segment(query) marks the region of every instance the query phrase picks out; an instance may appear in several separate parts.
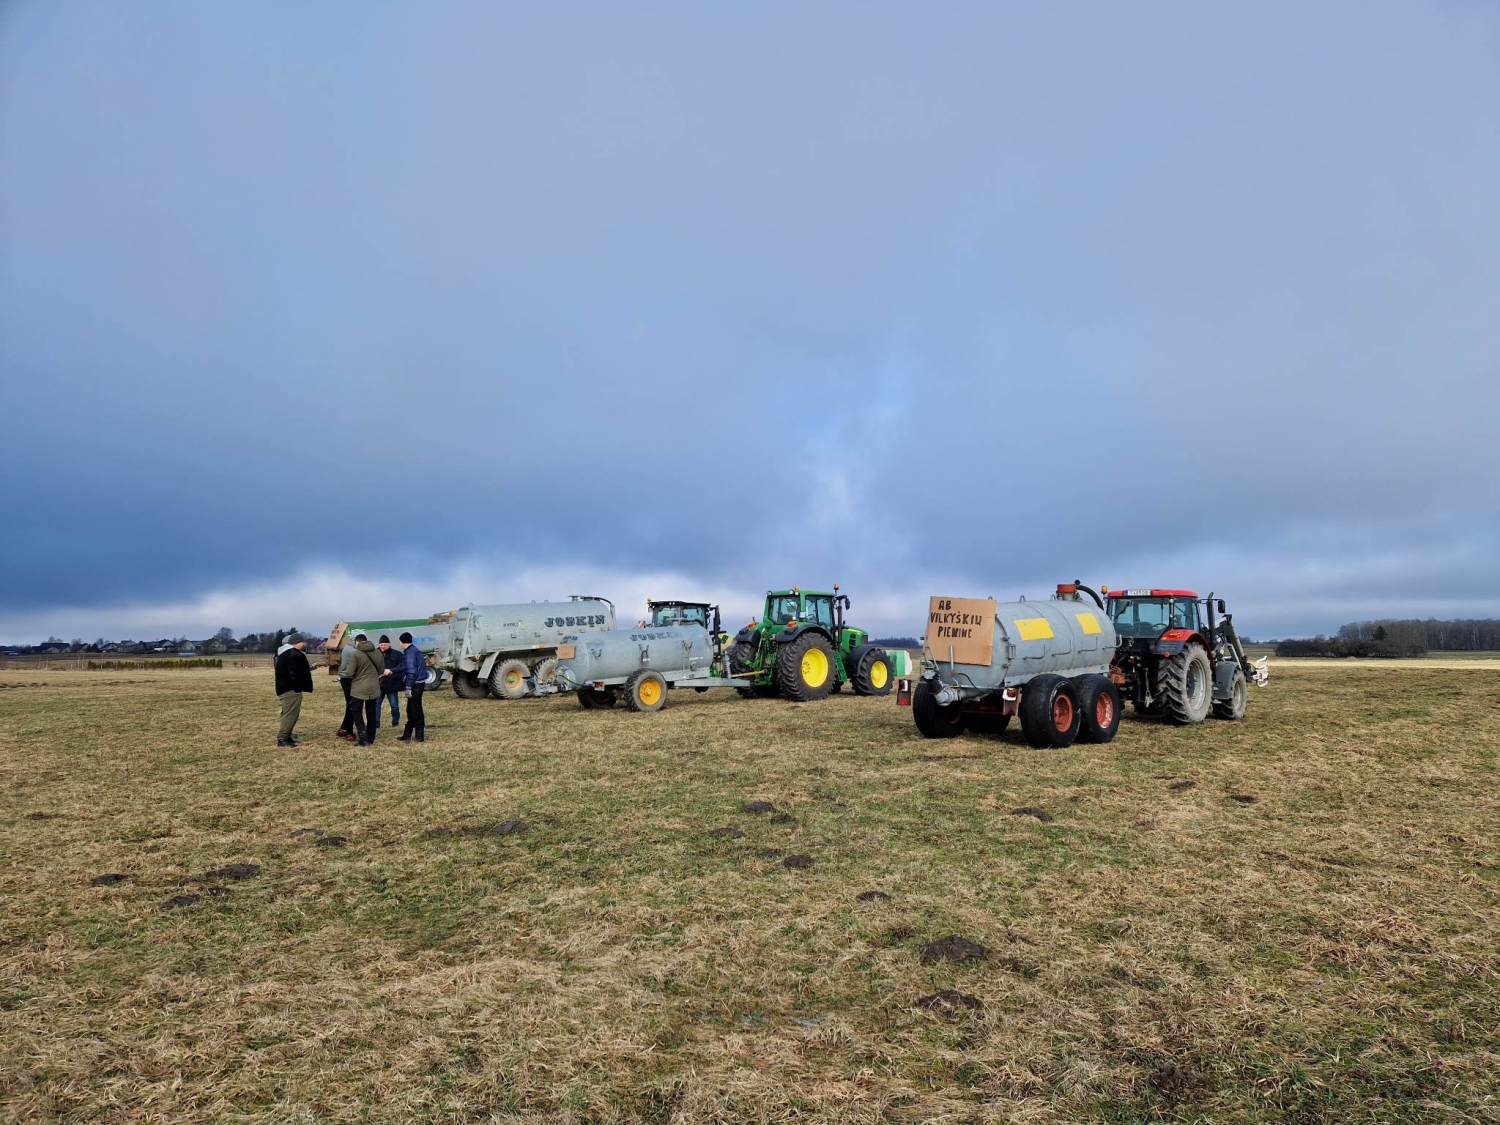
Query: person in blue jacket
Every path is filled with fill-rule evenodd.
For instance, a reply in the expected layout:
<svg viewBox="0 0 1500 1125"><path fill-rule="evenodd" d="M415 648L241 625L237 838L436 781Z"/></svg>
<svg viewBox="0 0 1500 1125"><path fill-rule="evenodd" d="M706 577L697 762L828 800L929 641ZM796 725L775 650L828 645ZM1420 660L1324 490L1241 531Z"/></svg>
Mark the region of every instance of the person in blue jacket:
<svg viewBox="0 0 1500 1125"><path fill-rule="evenodd" d="M398 741L425 742L425 713L423 707L423 694L428 673L425 657L414 643L410 632L404 632L398 637L403 649L402 660L408 704L405 728Z"/></svg>

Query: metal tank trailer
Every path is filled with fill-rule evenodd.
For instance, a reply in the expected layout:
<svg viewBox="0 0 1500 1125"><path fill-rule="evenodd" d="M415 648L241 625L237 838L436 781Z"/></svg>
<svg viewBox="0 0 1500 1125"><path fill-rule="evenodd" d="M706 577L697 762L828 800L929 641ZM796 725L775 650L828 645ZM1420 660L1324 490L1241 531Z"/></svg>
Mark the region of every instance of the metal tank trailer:
<svg viewBox="0 0 1500 1125"><path fill-rule="evenodd" d="M724 640L718 607L695 603L652 603L654 620L689 620L687 624L643 625L631 630L570 637L558 648L556 668L550 682L541 686L541 692L576 692L580 705L586 709L613 708L622 696L630 711L655 712L665 706L669 689L690 687L700 692L713 688L750 689L752 681L725 676ZM703 611L703 624L696 623L697 613L680 614L681 607ZM671 613L657 612L671 606Z"/></svg>
<svg viewBox="0 0 1500 1125"><path fill-rule="evenodd" d="M426 690L435 690L440 687L446 675L439 665L440 656L451 644L450 615L440 614L428 618L338 622L331 631L325 646L325 660L329 675L337 676L344 643L363 631L373 643L381 635L389 635L394 642L403 632L412 634L414 644L423 654L428 667Z"/></svg>
<svg viewBox="0 0 1500 1125"><path fill-rule="evenodd" d="M912 687L904 683L897 702L911 707L917 728L927 738L952 738L969 731L998 735L1018 716L1026 741L1035 748L1065 748L1076 740L1104 743L1114 738L1121 717L1121 693L1107 675L1119 638L1098 594L1077 583L1060 585L1052 600L1000 602L990 599L931 598L919 680Z"/></svg>
<svg viewBox="0 0 1500 1125"><path fill-rule="evenodd" d="M510 700L538 694L538 687L550 680L560 645L564 639L615 629L615 606L607 598L573 595L568 602L538 602L492 605L469 605L452 613L450 642L439 661L452 675L455 691L461 698L476 699L490 696Z"/></svg>

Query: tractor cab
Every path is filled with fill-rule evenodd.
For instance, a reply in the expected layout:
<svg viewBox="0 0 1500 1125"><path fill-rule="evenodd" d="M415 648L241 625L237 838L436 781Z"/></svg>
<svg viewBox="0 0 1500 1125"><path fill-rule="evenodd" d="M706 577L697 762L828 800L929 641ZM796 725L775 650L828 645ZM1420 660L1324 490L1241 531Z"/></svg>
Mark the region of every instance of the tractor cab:
<svg viewBox="0 0 1500 1125"><path fill-rule="evenodd" d="M1201 632L1198 595L1193 591L1160 589L1130 589L1107 592L1107 608L1121 641L1157 642L1168 633L1181 631L1189 635Z"/></svg>
<svg viewBox="0 0 1500 1125"><path fill-rule="evenodd" d="M651 627L666 627L688 625L698 625L711 632L717 632L718 607L711 604L673 600L649 600L647 604L650 615L648 623Z"/></svg>

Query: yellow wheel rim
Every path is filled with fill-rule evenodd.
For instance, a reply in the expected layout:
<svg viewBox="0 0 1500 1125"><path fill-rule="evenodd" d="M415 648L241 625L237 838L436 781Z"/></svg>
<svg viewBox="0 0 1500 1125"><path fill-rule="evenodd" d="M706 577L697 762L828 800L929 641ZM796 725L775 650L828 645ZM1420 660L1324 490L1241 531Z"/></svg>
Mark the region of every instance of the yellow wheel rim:
<svg viewBox="0 0 1500 1125"><path fill-rule="evenodd" d="M871 685L877 689L884 688L887 684L889 675L886 663L882 660L878 660L871 666L869 677Z"/></svg>
<svg viewBox="0 0 1500 1125"><path fill-rule="evenodd" d="M646 706L654 706L662 699L662 685L655 680L643 680L638 687L638 695L642 704Z"/></svg>
<svg viewBox="0 0 1500 1125"><path fill-rule="evenodd" d="M804 654L801 661L801 674L806 685L813 688L820 687L828 678L830 667L826 653L817 648L810 648Z"/></svg>
<svg viewBox="0 0 1500 1125"><path fill-rule="evenodd" d="M507 672L504 677L504 682L507 687L513 688L517 686L521 683L523 678L518 670L512 669Z"/></svg>

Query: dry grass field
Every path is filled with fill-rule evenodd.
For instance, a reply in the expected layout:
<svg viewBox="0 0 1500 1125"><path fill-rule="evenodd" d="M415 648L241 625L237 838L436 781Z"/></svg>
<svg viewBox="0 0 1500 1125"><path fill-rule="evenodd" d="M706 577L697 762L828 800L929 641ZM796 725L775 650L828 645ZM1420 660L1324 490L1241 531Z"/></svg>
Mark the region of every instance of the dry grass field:
<svg viewBox="0 0 1500 1125"><path fill-rule="evenodd" d="M431 699L428 743L355 748L331 738L342 696L322 675L303 715L300 750L278 750L269 670L113 673L7 671L0 697L0 1115L6 1121L227 1122L1500 1122L1500 674L1485 668L1302 667L1279 661L1246 722L1180 730L1129 719L1112 746L1033 752L1018 739L924 742L894 702L839 697L816 706L677 693L659 716L583 711L569 700L507 704ZM981 948L962 962L923 956L968 949L954 934Z"/></svg>

